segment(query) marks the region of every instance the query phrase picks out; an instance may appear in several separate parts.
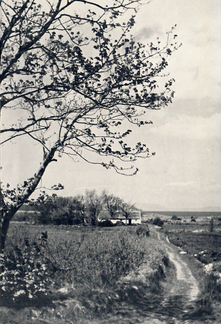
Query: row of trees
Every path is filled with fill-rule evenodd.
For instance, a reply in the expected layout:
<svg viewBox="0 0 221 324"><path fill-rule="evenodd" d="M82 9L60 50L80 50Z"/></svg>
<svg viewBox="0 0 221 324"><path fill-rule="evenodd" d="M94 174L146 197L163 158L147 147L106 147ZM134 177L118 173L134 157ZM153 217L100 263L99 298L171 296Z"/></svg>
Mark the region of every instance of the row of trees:
<svg viewBox="0 0 221 324"><path fill-rule="evenodd" d="M114 217L119 211L127 220L129 216L131 211L135 209L134 205L127 203L120 198L112 194L109 194L104 190L101 195L98 195L94 189L90 191L86 191L85 195L80 195L72 197L64 197L58 196L54 194L50 196L43 192L38 198L38 199L32 202L32 206L40 213L38 217L40 223L47 224L51 223L59 225L64 224L69 225L86 223L95 226L98 224L98 216L102 210L106 210L110 216L110 217Z"/></svg>

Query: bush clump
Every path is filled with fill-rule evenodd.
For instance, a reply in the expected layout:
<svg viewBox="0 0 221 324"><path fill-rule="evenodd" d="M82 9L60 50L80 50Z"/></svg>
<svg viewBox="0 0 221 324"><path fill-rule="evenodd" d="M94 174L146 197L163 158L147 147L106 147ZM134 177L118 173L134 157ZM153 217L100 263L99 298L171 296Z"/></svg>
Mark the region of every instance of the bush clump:
<svg viewBox="0 0 221 324"><path fill-rule="evenodd" d="M117 221L115 225L118 226L126 226L126 224L122 221Z"/></svg>
<svg viewBox="0 0 221 324"><path fill-rule="evenodd" d="M164 223L164 221L159 218L161 217L155 217L153 221L153 225L159 226L162 227Z"/></svg>
<svg viewBox="0 0 221 324"><path fill-rule="evenodd" d="M149 236L149 228L147 224L141 224L143 225L138 225L136 230L136 234L139 236Z"/></svg>
<svg viewBox="0 0 221 324"><path fill-rule="evenodd" d="M112 227L115 225L109 220L105 220L100 222L97 224L101 227Z"/></svg>
<svg viewBox="0 0 221 324"><path fill-rule="evenodd" d="M48 260L44 258L41 252L41 245L37 242L33 242L30 244L29 240L25 238L23 248L16 245L11 246L11 249L5 254L2 268L0 275L0 297L1 303L13 302L16 303L26 302L44 298L47 294L51 281Z"/></svg>

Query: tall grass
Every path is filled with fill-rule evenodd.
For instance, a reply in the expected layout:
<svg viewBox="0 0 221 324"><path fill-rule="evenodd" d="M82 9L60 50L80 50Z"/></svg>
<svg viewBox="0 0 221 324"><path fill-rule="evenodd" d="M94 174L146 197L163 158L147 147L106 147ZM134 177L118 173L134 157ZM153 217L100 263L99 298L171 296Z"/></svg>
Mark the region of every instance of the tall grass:
<svg viewBox="0 0 221 324"><path fill-rule="evenodd" d="M214 302L219 302L220 304L221 298L221 283L218 277L213 273L209 273L204 276L201 282L201 291L196 301L195 302L193 309L183 316L183 319L189 319L193 320L196 319L200 319L204 320L212 318L215 319L214 308ZM220 305L219 308L220 310Z"/></svg>
<svg viewBox="0 0 221 324"><path fill-rule="evenodd" d="M163 250L156 245L152 238L140 237L136 234L136 227L120 227L91 230L91 229L68 227L61 230L57 227L22 226L16 225L16 227L12 228L7 243L6 256L10 257L16 249L19 249L23 259L27 258L27 247L25 242L29 242L30 246L38 246L40 250L37 260L39 269L47 267L45 274L51 280L50 292L55 292L54 297L58 296L57 291L65 291L65 294L77 298L84 296L88 296L96 291L102 293L114 289L120 279L139 267L146 260L153 268L157 267L163 256ZM43 228L48 230L48 238L46 242L41 242ZM42 261L42 266L38 264Z"/></svg>
<svg viewBox="0 0 221 324"><path fill-rule="evenodd" d="M61 286L66 279L69 284L76 286L84 285L89 287L92 289L101 289L105 287L114 285L120 277L125 275L140 265L143 261L145 254L145 249L135 236L130 234L125 231L113 231L109 232L107 231L99 232L97 231L69 240L64 239L63 242L58 242L54 237L49 241L49 245L47 253L53 254L53 261L57 267L56 280L58 280Z"/></svg>
<svg viewBox="0 0 221 324"><path fill-rule="evenodd" d="M215 301L215 300L220 302L221 300L221 281L219 276L218 275L218 274L212 272L207 274L206 274L204 278L203 279L202 286L202 290L200 295L199 298L198 304L202 306L205 310L205 306L210 310L212 302Z"/></svg>

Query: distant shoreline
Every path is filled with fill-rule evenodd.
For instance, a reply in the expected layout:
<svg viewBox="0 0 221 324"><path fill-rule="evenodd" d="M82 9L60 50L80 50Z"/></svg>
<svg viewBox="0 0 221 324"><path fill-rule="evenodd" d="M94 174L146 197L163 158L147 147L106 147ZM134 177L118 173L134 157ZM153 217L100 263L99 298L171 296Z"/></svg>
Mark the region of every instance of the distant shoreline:
<svg viewBox="0 0 221 324"><path fill-rule="evenodd" d="M209 216L217 217L221 217L221 211L217 212L217 211L180 211L143 211L142 213L143 215L156 214L160 215L171 216L175 215L179 217L189 217L193 216L197 218L198 217L211 217Z"/></svg>

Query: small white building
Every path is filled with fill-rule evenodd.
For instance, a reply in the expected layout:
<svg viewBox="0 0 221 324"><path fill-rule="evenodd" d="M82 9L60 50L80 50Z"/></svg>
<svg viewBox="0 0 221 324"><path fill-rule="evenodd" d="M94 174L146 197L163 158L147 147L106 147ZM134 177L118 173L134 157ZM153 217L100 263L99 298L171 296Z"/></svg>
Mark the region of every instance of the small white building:
<svg viewBox="0 0 221 324"><path fill-rule="evenodd" d="M115 213L115 214L112 218L110 214L107 210L102 210L99 215L98 218L99 221L108 220L109 220L114 224L118 222L119 221L124 222L122 223L130 225L133 224L141 224L142 216L142 212L139 210L135 210L131 211L127 217L124 216L122 212L119 211Z"/></svg>

